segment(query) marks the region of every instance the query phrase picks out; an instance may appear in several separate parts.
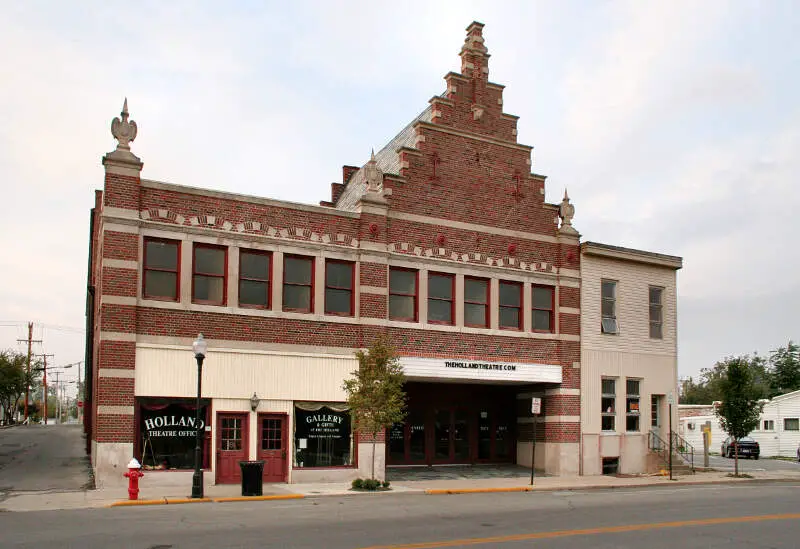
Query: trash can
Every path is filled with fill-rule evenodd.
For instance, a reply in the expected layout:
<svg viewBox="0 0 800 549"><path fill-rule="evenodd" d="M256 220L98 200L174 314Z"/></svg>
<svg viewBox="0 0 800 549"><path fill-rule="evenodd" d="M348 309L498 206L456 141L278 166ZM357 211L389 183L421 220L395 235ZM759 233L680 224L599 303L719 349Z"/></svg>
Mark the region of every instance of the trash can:
<svg viewBox="0 0 800 549"><path fill-rule="evenodd" d="M239 463L241 470L241 496L259 496L263 495L263 487L262 482L263 468L265 463L262 459L255 461L240 461Z"/></svg>

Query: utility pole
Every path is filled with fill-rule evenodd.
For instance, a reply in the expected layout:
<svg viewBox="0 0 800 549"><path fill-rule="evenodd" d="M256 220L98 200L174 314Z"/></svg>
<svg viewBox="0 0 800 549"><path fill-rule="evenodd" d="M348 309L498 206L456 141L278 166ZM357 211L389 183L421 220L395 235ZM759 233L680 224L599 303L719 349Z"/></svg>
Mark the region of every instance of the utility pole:
<svg viewBox="0 0 800 549"><path fill-rule="evenodd" d="M48 416L47 403L48 405L47 384L47 358L55 356L52 354L43 354L39 355L35 355L43 358L43 388L44 386L43 395L44 419L44 424L47 425Z"/></svg>
<svg viewBox="0 0 800 549"><path fill-rule="evenodd" d="M33 340L33 322L28 322L28 339L18 339L17 341L21 343L27 342L27 371L26 388L24 406L24 418L27 423L29 413L28 409L29 405L30 379L31 367L32 343L41 343L41 340Z"/></svg>

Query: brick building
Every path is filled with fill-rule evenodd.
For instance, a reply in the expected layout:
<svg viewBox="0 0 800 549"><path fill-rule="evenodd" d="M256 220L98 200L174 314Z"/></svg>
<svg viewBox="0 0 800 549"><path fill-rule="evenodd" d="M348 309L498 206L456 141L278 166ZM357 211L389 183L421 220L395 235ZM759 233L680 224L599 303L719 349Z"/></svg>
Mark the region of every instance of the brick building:
<svg viewBox="0 0 800 549"><path fill-rule="evenodd" d="M119 146L104 157L105 183L92 211L87 328L88 408L85 421L97 481L118 476L133 454L149 469L190 470L192 462L197 371L190 342L202 332L210 345L203 372L204 462L211 482L237 482L239 459L266 459L265 480L293 482L351 479L369 472L373 444L352 430L341 383L358 366L353 353L384 333L395 345L408 378L409 412L406 422L389 430L376 446L380 477L385 466L448 463L530 463L533 430L530 397L543 397L543 410L537 421L536 463L552 474L578 474L582 471L581 416L581 244L571 221L575 210L566 195L560 204L545 203L545 177L531 171L531 147L517 142L517 117L503 112L503 86L489 81L488 55L479 22L470 24L461 53L461 71L445 74L446 91L430 99L429 106L361 167L344 166L342 183L332 183L330 200L307 205L177 185L142 178L143 163L129 150L137 130L125 107L111 127Z"/></svg>

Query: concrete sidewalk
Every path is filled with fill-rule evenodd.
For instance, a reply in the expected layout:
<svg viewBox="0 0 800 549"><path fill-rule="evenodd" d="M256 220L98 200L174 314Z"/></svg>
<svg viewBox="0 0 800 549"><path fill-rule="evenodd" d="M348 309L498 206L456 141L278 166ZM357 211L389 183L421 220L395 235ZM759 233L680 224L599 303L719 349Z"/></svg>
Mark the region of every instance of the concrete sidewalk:
<svg viewBox="0 0 800 549"><path fill-rule="evenodd" d="M623 477L607 476L559 477L537 477L532 487L527 479L515 478L497 478L493 479L405 481L392 484L391 490L382 492L359 492L351 490L349 484L340 483L288 484L264 484L264 498L240 498L240 485L208 485L205 489L206 500L188 500L191 483L181 486L147 487L147 476L143 479L140 495L140 504L163 504L200 503L219 504L234 501L256 501L260 499L294 499L333 496L359 496L366 495L387 497L393 494L438 494L566 491L594 489L619 489L652 486L657 487L711 484L744 483L762 481L789 481L800 482L800 472L753 472L750 479L729 477L727 472L712 471L677 477L673 480L661 475ZM0 503L0 511L34 511L109 507L128 501L126 485L120 484L96 490L13 493Z"/></svg>

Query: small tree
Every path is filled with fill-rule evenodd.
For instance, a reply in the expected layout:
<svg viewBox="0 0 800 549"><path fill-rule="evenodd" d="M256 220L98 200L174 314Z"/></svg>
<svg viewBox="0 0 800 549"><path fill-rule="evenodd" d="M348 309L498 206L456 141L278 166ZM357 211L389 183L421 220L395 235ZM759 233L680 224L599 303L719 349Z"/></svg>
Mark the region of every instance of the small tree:
<svg viewBox="0 0 800 549"><path fill-rule="evenodd" d="M28 376L27 369L27 359L25 355L11 351L2 351L0 355L0 405L3 409L8 420L12 420L15 416L21 400L25 393L26 387L35 385L36 376L33 372Z"/></svg>
<svg viewBox="0 0 800 549"><path fill-rule="evenodd" d="M359 364L358 370L351 373L353 377L345 381L343 387L347 394L347 403L351 411L357 431L372 434L372 467L371 478L375 479L376 434L403 420L406 413L406 397L404 389L405 377L394 350L384 337L379 337L366 351L360 350L356 354Z"/></svg>
<svg viewBox="0 0 800 549"><path fill-rule="evenodd" d="M721 403L715 410L723 430L733 439L735 458L735 476L739 477L738 460L739 449L738 441L747 435L758 426L759 420L764 404L759 402L760 389L755 386L752 366L746 357L727 358L723 363L725 367L725 375L720 381Z"/></svg>

